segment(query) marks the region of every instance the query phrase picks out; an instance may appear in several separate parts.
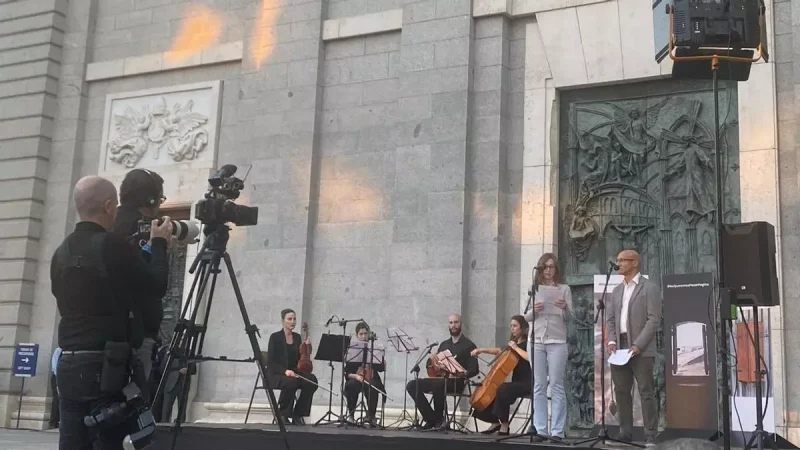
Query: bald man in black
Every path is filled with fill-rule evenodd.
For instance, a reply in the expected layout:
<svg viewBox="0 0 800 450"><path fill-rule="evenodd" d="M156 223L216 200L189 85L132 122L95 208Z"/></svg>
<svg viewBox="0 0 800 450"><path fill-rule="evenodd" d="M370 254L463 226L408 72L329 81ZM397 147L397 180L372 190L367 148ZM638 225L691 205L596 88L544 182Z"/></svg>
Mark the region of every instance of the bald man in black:
<svg viewBox="0 0 800 450"><path fill-rule="evenodd" d="M120 449L127 429L119 426L106 428L99 426L88 429L83 420L99 407L125 400L122 389L129 381L126 373L113 383L103 376L104 356L109 343L127 345L135 349L142 341L141 321L143 317L161 308L160 301L145 305L135 303L141 298L160 298L167 292L168 264L166 256L167 239L171 232L171 223L166 219L161 226L154 220L151 233L152 261L147 265L138 252L119 236L108 232L114 221L118 203L116 188L107 180L94 175L80 179L74 189L73 200L79 219L74 230L54 253L51 262L51 287L61 318L58 330L58 344L63 349L58 363L57 382L59 389L60 429L59 450ZM125 368L136 363L123 353L120 365Z"/></svg>

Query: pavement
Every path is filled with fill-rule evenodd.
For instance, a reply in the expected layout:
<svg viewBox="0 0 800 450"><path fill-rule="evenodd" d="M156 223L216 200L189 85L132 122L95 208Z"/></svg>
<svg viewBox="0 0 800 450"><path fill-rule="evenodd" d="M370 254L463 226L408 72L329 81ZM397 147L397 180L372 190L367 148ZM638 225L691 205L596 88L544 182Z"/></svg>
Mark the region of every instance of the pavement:
<svg viewBox="0 0 800 450"><path fill-rule="evenodd" d="M8 429L0 428L0 449L7 450L58 450L58 430L40 431Z"/></svg>

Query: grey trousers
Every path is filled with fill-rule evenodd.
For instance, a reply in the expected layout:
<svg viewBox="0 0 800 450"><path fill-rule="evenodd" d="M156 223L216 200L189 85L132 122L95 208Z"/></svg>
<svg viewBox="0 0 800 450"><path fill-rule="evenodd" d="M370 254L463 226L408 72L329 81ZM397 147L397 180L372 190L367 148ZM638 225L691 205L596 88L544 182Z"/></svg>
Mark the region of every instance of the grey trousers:
<svg viewBox="0 0 800 450"><path fill-rule="evenodd" d="M646 437L656 438L658 427L658 407L654 390L654 357L635 356L624 366L611 365L611 373L618 410L618 416L620 423L620 435L626 438L632 437L633 421L633 407L632 403L633 383L635 378L641 401L644 430Z"/></svg>

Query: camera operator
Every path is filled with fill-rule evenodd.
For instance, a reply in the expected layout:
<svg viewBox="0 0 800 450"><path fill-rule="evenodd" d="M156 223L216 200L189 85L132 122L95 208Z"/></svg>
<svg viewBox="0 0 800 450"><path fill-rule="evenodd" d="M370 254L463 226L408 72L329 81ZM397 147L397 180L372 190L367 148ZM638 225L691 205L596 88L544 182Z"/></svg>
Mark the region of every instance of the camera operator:
<svg viewBox="0 0 800 450"><path fill-rule="evenodd" d="M167 199L163 194L163 178L155 172L144 169L134 169L127 173L120 186L120 205L117 209L117 214L111 230L127 239L138 232L138 224L141 219L158 219L160 205ZM143 321L144 338L141 346L138 350L138 358L142 365L145 376L149 378L152 366L152 354L159 332L163 317L163 307L161 301L162 292L158 299L149 299L149 301L158 301L159 306L158 313L147 320ZM150 256L148 246L141 247L137 236L129 241L136 248L142 250L144 259L149 262ZM143 388L145 395L149 400L149 386ZM167 237L168 248L172 238Z"/></svg>
<svg viewBox="0 0 800 450"><path fill-rule="evenodd" d="M142 259L141 254L120 236L109 232L117 213L117 191L110 181L94 175L80 179L74 188L73 201L80 220L73 231L56 250L51 261L51 287L61 318L58 331L58 344L63 349L58 363L57 380L60 396L60 426L59 449L121 449L124 436L130 431L129 427L97 412L110 404L127 401L123 389L127 391L136 359L132 350L142 345L142 323L151 322L161 317L161 298L166 292L168 278L167 241L171 233L171 222L167 219L160 225L153 221L150 243L152 255L149 264ZM90 428L85 421L88 415L105 419Z"/></svg>

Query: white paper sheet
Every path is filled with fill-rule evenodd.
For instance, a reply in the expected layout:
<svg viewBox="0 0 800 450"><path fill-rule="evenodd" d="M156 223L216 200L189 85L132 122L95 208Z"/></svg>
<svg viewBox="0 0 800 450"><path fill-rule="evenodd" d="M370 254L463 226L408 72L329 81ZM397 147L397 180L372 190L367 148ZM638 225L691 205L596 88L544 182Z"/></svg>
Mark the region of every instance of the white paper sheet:
<svg viewBox="0 0 800 450"><path fill-rule="evenodd" d="M629 361L631 357L630 349L617 349L614 353L609 356L608 360L609 364L620 366L626 365Z"/></svg>
<svg viewBox="0 0 800 450"><path fill-rule="evenodd" d="M561 291L559 288L552 286L538 286L538 288L535 299L535 303L543 303L544 309L538 314L557 315L562 315L562 310L553 304L562 297Z"/></svg>

